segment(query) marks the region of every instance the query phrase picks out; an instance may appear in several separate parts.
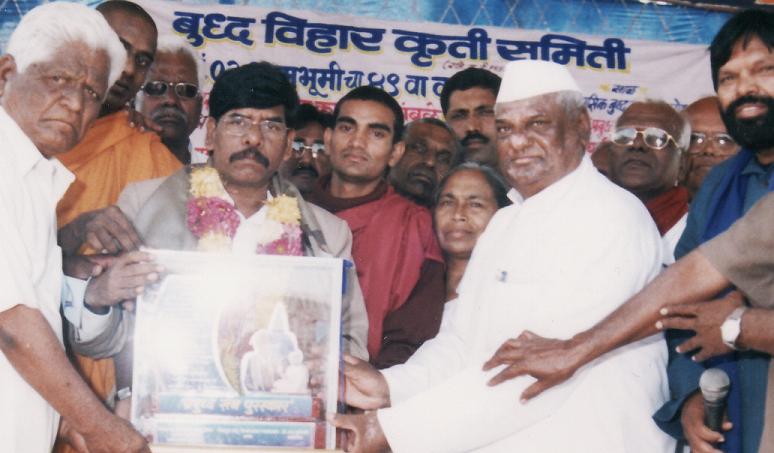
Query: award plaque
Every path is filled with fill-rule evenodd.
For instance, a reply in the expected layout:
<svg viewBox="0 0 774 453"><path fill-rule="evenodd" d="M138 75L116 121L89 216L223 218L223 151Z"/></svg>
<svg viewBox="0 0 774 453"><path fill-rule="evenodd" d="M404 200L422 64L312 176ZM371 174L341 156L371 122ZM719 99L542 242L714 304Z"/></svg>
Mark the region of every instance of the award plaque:
<svg viewBox="0 0 774 453"><path fill-rule="evenodd" d="M328 258L220 254L158 250L150 250L158 264L164 267L163 277L138 299L135 325L132 412L132 423L155 446L203 447L221 450L262 447L335 449L335 428L326 421L326 415L336 413L339 382L341 299L343 284L343 260Z"/></svg>

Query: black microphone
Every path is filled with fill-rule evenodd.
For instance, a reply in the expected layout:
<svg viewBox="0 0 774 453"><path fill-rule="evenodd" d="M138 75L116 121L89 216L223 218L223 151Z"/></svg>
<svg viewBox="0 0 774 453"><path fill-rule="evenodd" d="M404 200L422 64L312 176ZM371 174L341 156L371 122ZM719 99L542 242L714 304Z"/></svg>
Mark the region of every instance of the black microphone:
<svg viewBox="0 0 774 453"><path fill-rule="evenodd" d="M710 429L716 432L722 432L721 428L724 416L726 402L726 398L730 385L730 380L727 374L722 370L718 368L711 368L704 371L701 375L699 385L703 397L704 407L704 421L706 426Z"/></svg>

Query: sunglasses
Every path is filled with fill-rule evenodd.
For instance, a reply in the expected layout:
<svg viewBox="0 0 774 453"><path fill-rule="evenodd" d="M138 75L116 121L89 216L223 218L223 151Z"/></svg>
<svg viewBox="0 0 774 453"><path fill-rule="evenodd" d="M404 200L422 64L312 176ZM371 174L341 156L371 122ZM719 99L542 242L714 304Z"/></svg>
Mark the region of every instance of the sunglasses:
<svg viewBox="0 0 774 453"><path fill-rule="evenodd" d="M195 84L181 82L179 83L160 81L149 81L142 88L144 93L150 96L162 96L166 95L168 88L173 89L174 93L180 98L192 99L197 97L199 93L199 89Z"/></svg>
<svg viewBox="0 0 774 453"><path fill-rule="evenodd" d="M611 140L615 144L623 146L630 146L635 142L638 135L641 135L644 143L649 147L653 149L660 150L666 148L670 141L677 147L679 147L674 139L669 133L662 129L654 127L650 127L640 130L634 127L624 127L615 130L612 135Z"/></svg>
<svg viewBox="0 0 774 453"><path fill-rule="evenodd" d="M307 151L309 151L315 160L318 156L325 156L325 146L321 143L314 143L309 146L305 145L302 141L292 141L292 147L293 153L295 157L300 158Z"/></svg>

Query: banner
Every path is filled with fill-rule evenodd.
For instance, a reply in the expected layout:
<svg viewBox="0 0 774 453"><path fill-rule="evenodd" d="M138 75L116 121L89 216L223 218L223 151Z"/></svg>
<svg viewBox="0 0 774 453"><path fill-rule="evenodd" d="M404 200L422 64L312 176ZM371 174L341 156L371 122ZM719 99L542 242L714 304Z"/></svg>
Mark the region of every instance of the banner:
<svg viewBox="0 0 774 453"><path fill-rule="evenodd" d="M661 99L680 109L700 97L713 94L707 46L633 40L624 37L558 33L493 27L472 27L434 23L392 22L356 16L322 14L310 11L219 5L196 6L170 2L139 0L156 21L160 33L176 34L184 38L198 51L206 78L205 94L209 91L214 79L225 70L250 62L264 60L281 66L298 90L300 97L324 110L332 110L338 99L357 86L372 85L382 88L397 99L404 109L406 122L426 117L442 117L439 98L444 82L453 74L468 67L484 68L501 75L506 62L523 59L545 60L567 65L584 92L592 119L591 149L610 132L617 117L632 101L644 99ZM200 129L192 141L199 150L204 138Z"/></svg>

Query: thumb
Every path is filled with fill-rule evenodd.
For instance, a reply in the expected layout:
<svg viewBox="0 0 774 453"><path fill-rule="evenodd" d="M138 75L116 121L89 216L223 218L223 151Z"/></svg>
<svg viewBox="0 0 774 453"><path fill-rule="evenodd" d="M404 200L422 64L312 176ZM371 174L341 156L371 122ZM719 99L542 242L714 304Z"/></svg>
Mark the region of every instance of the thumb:
<svg viewBox="0 0 774 453"><path fill-rule="evenodd" d="M92 278L97 277L102 274L104 270L104 266L100 264L98 264L92 268L91 272L91 276Z"/></svg>
<svg viewBox="0 0 774 453"><path fill-rule="evenodd" d="M522 393L520 400L522 404L526 403L531 399L537 396L547 389L551 387L552 385L545 382L546 381L538 380L527 388Z"/></svg>

